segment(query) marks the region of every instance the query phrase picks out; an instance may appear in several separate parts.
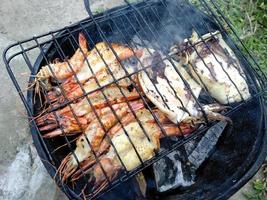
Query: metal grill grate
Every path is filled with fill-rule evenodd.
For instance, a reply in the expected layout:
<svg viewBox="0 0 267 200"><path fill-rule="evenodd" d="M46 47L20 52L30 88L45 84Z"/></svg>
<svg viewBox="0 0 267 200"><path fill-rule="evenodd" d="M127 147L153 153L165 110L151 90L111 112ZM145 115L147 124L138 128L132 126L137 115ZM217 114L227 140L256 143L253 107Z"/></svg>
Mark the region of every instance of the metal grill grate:
<svg viewBox="0 0 267 200"><path fill-rule="evenodd" d="M262 95L265 90L267 77L260 68L253 57L245 47L228 21L222 14L215 2L200 0L198 10L187 1L153 1L150 0L132 4L127 1L125 6L94 16L90 10L88 1L87 7L90 18L68 27L19 42L8 47L4 53L4 60L11 78L27 110L30 120L30 125L35 129L42 146L45 150L44 156L51 165L50 169L55 175L63 156L70 152L79 164L78 159L74 152L75 146L60 124L60 119L56 111L61 108L66 107L70 110L80 129L85 131L72 105L81 99L85 99L105 133L108 131L92 102L90 96L96 92L101 92L113 114L127 136L140 162L139 166L133 170L128 171L109 135L104 134L117 155L122 166L122 172L115 180L110 180L99 159L101 159L93 149L89 139L85 137L96 161L100 166L109 185L103 191L97 193L97 197L112 189L119 184L131 178L144 169L178 148L182 148L185 143L201 135L216 122L210 122L200 100L195 96L186 80L176 67L172 56L188 51L194 51L208 70L209 68L197 49L198 44L203 44L212 55L218 63L219 62L203 35L207 33L212 33L217 30L216 34L211 34L210 38L216 41L216 36L222 35L239 59L245 73L251 95L249 99L243 99L242 93L220 63L221 67L242 98L242 102L234 104L224 115L229 116L252 100ZM205 123L192 134L188 135L184 134L180 126L181 135L175 143L171 143L169 149L156 152L153 158L143 161L127 132L120 117L114 109L104 90L112 85L116 86L123 97L127 99L118 81L129 79L133 88L138 94L143 103L150 113L163 134L167 135L161 123L154 113L153 108L134 79L134 75L143 72L148 76L163 102L166 102L148 72L153 66L144 64L135 53L134 57L141 67L130 74L112 46L114 41L127 45L134 52L140 46L145 49L153 56L149 51L151 47L162 50L164 56L158 60L157 64L167 60L178 75L193 98L199 110L204 117ZM40 99L35 102L34 94L31 89L27 93L23 90L34 82L34 77L43 65L48 66L63 98L59 104L55 104L49 100L49 96L44 89L43 98L47 99L46 108L49 108L62 132L63 137L52 139L44 139L41 132L37 126L35 119L40 111ZM106 84L101 85L85 54L79 45L77 37L80 32L84 34L91 49L94 47L104 63L113 80ZM52 68L50 63L56 58L60 58L61 61L65 60L73 73L75 80L82 91L81 95L73 98L69 98ZM67 59L78 48L82 51L89 69L98 87L90 92L86 91L68 60ZM176 27L183 39L188 38L191 34L181 29L186 24L189 30L194 30L200 39L197 43L188 42L187 46L177 49L170 53L166 51L170 44L164 45L166 41L160 41L164 32L164 37L169 38L166 43L170 42L175 32L168 26ZM125 75L120 78L116 78L100 51L95 45L101 41L106 42L124 71ZM90 189L89 177L78 163L83 176L80 180L81 187L77 187L74 191L70 184L61 183L60 178L56 177L57 182L67 191L76 192L75 196L93 198L96 193ZM28 83L18 81L18 75L13 71L14 67L24 67L31 77ZM151 139L131 106L129 101L125 102L148 140ZM217 103L216 99L212 97L203 81L199 78L210 102ZM18 66L12 62L21 56L24 66ZM233 32L235 39L228 36L227 31ZM176 93L169 81L170 88ZM33 65L33 60L38 56L37 60ZM67 144L62 148L58 149L62 144ZM183 105L183 111L188 109ZM192 18L197 15L199 19ZM246 52L242 53L241 48ZM185 154L185 159L189 156ZM136 39L132 40L134 35Z"/></svg>

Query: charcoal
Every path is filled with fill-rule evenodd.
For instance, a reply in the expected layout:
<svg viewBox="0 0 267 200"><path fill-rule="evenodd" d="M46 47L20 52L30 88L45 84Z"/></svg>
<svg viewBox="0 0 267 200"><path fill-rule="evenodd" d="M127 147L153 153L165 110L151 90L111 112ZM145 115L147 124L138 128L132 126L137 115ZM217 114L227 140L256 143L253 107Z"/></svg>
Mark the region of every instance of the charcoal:
<svg viewBox="0 0 267 200"><path fill-rule="evenodd" d="M182 171L182 164L180 159L180 152L178 151L174 151L157 162L153 164L153 168L155 177L157 190L160 192L164 192L168 190L176 188L180 186L189 186L193 183L190 181L185 180L184 175Z"/></svg>
<svg viewBox="0 0 267 200"><path fill-rule="evenodd" d="M196 147L201 138L197 137L199 138L195 138L194 140L191 140L184 144L185 149L187 153L187 155L190 155Z"/></svg>
<svg viewBox="0 0 267 200"><path fill-rule="evenodd" d="M158 192L164 192L181 186L184 187L189 186L193 184L196 171L200 166L210 155L223 131L227 124L226 122L219 122L208 130L205 134L201 139L196 138L195 140L192 140L181 148L169 154L157 162L153 164L153 170L155 177L156 186ZM161 150L167 149L166 147L162 146ZM185 154L189 155L187 160Z"/></svg>
<svg viewBox="0 0 267 200"><path fill-rule="evenodd" d="M193 166L197 169L211 154L218 140L227 124L227 123L222 121L218 123L209 129L205 135L202 138L195 149L194 150L189 156L188 159Z"/></svg>

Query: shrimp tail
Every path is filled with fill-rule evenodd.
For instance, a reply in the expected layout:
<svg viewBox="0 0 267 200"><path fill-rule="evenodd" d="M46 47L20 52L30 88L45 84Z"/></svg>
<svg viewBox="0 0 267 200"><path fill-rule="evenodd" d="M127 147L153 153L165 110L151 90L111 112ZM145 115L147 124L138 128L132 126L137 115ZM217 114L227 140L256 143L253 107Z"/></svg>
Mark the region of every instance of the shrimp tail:
<svg viewBox="0 0 267 200"><path fill-rule="evenodd" d="M90 157L81 163L80 164L80 168L71 176L71 180L74 181L78 180L79 179L85 174L89 174L90 171L92 166L96 163L96 159L92 158L94 157Z"/></svg>
<svg viewBox="0 0 267 200"><path fill-rule="evenodd" d="M58 176L59 174L60 179L63 183L66 182L67 179L75 172L78 167L78 164L75 158L72 153L71 153L67 155L62 161L57 171Z"/></svg>
<svg viewBox="0 0 267 200"><path fill-rule="evenodd" d="M120 169L120 167L116 166L113 164L111 159L107 158L102 158L99 163L95 165L91 173L90 174L91 180L94 179L93 183L94 185L92 189L92 194L95 196L107 187L108 183L112 181L118 176Z"/></svg>

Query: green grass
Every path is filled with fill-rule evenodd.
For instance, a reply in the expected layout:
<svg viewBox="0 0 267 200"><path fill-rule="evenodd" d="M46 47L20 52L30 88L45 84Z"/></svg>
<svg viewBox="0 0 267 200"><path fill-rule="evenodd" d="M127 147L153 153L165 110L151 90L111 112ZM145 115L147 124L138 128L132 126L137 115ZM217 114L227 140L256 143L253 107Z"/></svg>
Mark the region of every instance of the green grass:
<svg viewBox="0 0 267 200"><path fill-rule="evenodd" d="M245 192L244 195L248 200L263 200L267 198L267 164L264 164L262 168L263 170L263 178L259 179L257 179L250 184L252 184L252 188L251 191Z"/></svg>
<svg viewBox="0 0 267 200"><path fill-rule="evenodd" d="M226 17L231 21L237 32L240 37L246 46L255 57L261 68L267 73L267 0L226 0L228 1L220 0L215 0L220 7Z"/></svg>

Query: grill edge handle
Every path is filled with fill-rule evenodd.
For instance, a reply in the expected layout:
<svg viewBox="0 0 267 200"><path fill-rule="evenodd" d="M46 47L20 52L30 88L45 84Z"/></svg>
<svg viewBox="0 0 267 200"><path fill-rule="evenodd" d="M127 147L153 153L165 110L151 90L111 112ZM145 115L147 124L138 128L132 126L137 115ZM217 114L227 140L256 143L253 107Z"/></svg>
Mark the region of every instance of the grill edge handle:
<svg viewBox="0 0 267 200"><path fill-rule="evenodd" d="M84 0L84 5L86 10L88 14L91 18L95 18L93 16L93 14L90 7L90 0Z"/></svg>
<svg viewBox="0 0 267 200"><path fill-rule="evenodd" d="M90 6L90 0L84 0L84 5L86 10L88 14L91 18L94 18L93 13ZM122 0L124 1L126 5L130 5L131 3L127 0Z"/></svg>

